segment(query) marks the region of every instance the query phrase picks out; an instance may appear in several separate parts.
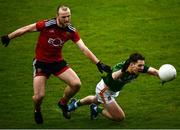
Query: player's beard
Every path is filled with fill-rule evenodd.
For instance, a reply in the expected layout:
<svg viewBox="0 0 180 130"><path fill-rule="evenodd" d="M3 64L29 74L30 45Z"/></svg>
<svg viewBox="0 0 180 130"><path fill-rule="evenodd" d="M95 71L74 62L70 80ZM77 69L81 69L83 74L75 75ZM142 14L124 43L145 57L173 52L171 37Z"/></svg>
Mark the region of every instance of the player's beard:
<svg viewBox="0 0 180 130"><path fill-rule="evenodd" d="M57 20L58 26L59 26L63 28L67 27L70 23L70 19L69 21L64 21L66 22L60 21L58 18Z"/></svg>
<svg viewBox="0 0 180 130"><path fill-rule="evenodd" d="M66 27L71 23L69 22L65 22L64 25Z"/></svg>

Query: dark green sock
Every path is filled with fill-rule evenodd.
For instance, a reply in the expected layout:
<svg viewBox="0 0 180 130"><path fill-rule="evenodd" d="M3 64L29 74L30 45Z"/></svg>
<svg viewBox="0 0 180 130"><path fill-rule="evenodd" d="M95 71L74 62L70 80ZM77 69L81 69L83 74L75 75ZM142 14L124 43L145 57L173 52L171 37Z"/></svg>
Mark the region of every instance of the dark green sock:
<svg viewBox="0 0 180 130"><path fill-rule="evenodd" d="M98 107L97 110L98 113L102 113L103 109L102 107Z"/></svg>
<svg viewBox="0 0 180 130"><path fill-rule="evenodd" d="M80 101L79 99L77 102L77 106L82 106L81 102Z"/></svg>

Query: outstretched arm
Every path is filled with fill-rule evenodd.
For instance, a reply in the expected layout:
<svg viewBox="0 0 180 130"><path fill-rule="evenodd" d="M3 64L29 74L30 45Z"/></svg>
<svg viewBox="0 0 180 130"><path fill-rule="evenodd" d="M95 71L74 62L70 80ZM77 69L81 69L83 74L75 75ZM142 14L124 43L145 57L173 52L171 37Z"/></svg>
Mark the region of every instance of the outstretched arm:
<svg viewBox="0 0 180 130"><path fill-rule="evenodd" d="M158 70L152 67L149 67L148 72L149 74L159 77L158 72Z"/></svg>
<svg viewBox="0 0 180 130"><path fill-rule="evenodd" d="M82 40L81 38L77 43L76 43L82 52L95 64L97 64L100 60L89 50Z"/></svg>
<svg viewBox="0 0 180 130"><path fill-rule="evenodd" d="M14 38L22 35L26 33L27 32L37 31L36 30L36 23L34 23L29 25L28 25L20 28L11 33L7 35L2 36L1 38L2 44L6 47L7 47L10 41L10 40Z"/></svg>
<svg viewBox="0 0 180 130"><path fill-rule="evenodd" d="M35 23L28 25L20 28L9 34L8 35L9 39L13 39L14 38L22 35L26 33L27 32L37 31L36 30L36 23Z"/></svg>
<svg viewBox="0 0 180 130"><path fill-rule="evenodd" d="M82 40L81 38L77 43L76 41L76 43L80 49L93 63L97 65L98 69L101 73L104 71L108 73L112 72L111 71L111 67L107 65L106 65L101 62L100 61L87 47Z"/></svg>

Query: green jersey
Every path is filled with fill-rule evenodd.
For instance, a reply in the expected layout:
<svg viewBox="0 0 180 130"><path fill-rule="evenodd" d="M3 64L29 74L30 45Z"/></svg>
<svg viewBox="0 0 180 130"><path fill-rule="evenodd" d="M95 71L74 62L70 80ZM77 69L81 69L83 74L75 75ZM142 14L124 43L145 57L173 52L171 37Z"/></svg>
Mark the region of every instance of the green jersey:
<svg viewBox="0 0 180 130"><path fill-rule="evenodd" d="M112 73L109 73L110 74L107 74L104 78L103 76L104 83L108 86L111 91L115 92L120 91L125 84L130 82L138 77L138 74L130 74L129 72L125 72L122 77L116 80L115 81L112 77L112 74L114 72L118 71L118 70L122 69L123 66L125 62L120 62L122 63L119 63L112 67ZM142 73L147 73L147 72L149 68L147 65L145 65L143 70Z"/></svg>

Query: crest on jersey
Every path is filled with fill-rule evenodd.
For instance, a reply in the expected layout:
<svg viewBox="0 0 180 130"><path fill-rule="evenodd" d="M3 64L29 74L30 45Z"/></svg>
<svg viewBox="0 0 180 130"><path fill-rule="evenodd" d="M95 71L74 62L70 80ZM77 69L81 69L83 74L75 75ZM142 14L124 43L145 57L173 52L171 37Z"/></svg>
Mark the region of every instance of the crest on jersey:
<svg viewBox="0 0 180 130"><path fill-rule="evenodd" d="M62 47L64 43L60 38L54 38L56 39L52 38L49 38L48 41L49 44L54 46L57 47Z"/></svg>

